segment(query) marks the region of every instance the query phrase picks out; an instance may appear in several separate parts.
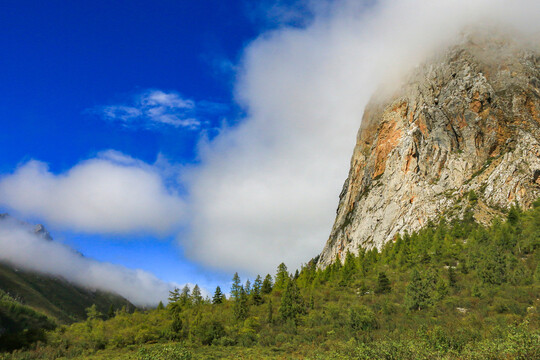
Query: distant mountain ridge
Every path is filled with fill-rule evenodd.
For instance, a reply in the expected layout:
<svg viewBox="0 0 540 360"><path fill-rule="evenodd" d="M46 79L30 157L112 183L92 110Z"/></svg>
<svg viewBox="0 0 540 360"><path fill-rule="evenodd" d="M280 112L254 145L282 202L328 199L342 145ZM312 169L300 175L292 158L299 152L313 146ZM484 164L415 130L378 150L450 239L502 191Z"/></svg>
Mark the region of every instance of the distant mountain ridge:
<svg viewBox="0 0 540 360"><path fill-rule="evenodd" d="M460 217L466 209L471 208L477 221L485 225L515 204L527 209L540 195L540 43L525 44L509 36L493 33L470 32L462 42L418 67L398 92L389 97L374 97L366 108L351 161L350 171L340 196L336 219L328 240L318 260L318 267L324 267L338 260L344 261L347 251L357 255L359 248L380 248L399 233L416 231L430 221L435 221L443 215L449 218Z"/></svg>
<svg viewBox="0 0 540 360"><path fill-rule="evenodd" d="M32 225L26 222L16 219L9 214L7 213L3 213L1 214L0 215L0 220L12 219L16 221L23 226L27 227L32 230L33 233L37 235L46 240L51 241L53 240L50 234L44 225L40 224Z"/></svg>
<svg viewBox="0 0 540 360"><path fill-rule="evenodd" d="M0 289L21 304L29 307L54 319L59 323L66 324L86 319L85 309L96 303L98 310L105 314L112 305L115 310L124 307L135 309L134 305L124 298L118 295L98 290L92 290L74 284L58 276L52 276L25 270L16 265L0 262ZM45 241L53 241L51 235L42 224L33 225L17 220L21 224ZM0 222L9 218L14 219L8 214L0 214ZM2 309L0 307L0 316Z"/></svg>

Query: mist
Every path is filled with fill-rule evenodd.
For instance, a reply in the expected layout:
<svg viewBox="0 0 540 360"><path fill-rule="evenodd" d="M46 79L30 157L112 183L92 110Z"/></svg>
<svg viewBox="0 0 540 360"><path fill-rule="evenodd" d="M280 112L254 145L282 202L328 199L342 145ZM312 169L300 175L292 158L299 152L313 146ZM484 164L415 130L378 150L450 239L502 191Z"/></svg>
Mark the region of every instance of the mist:
<svg viewBox="0 0 540 360"><path fill-rule="evenodd" d="M139 306L150 306L155 305L162 301L166 302L168 295L168 291L179 285L161 281L153 275L142 270L134 270L108 263L97 261L83 256L69 247L58 242L46 240L32 231L32 227L8 217L0 220L0 261L23 269L60 277L75 284L94 290L98 289L118 294Z"/></svg>

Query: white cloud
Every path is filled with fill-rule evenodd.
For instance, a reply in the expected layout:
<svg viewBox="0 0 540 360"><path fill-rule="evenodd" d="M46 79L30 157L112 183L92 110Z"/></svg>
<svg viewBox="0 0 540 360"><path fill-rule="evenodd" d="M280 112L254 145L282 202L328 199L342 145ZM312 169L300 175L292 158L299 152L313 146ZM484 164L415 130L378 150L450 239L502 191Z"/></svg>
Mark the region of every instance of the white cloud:
<svg viewBox="0 0 540 360"><path fill-rule="evenodd" d="M70 248L54 241L48 241L30 231L28 227L12 219L8 218L0 220L0 260L25 269L62 277L71 282L92 289L98 289L116 293L124 297L138 306L155 305L160 301L167 301L168 291L178 285L164 282L147 272L140 270L134 270L108 263L100 262L84 257Z"/></svg>
<svg viewBox="0 0 540 360"><path fill-rule="evenodd" d="M135 96L132 103L128 105L124 104L98 107L92 110L108 120L118 121L122 122L127 126L141 125L147 127L154 127L161 124L190 129L198 129L201 125L201 120L196 117L196 103L192 100L182 98L177 92L166 92L159 90L148 90L136 96Z"/></svg>
<svg viewBox="0 0 540 360"><path fill-rule="evenodd" d="M114 151L107 151L94 158L80 163L66 172L58 175L51 173L45 163L33 160L22 165L12 174L0 178L0 203L25 216L36 216L48 223L78 231L94 233L132 233L141 231L163 235L175 230L181 225L185 215L185 205L179 196L166 187L158 165L152 166Z"/></svg>
<svg viewBox="0 0 540 360"><path fill-rule="evenodd" d="M225 129L213 141L201 144L201 165L187 176L190 192L191 236L179 239L185 247L187 255L205 264L233 271L260 272L273 272L277 264L284 260L291 269L320 252L331 229L340 190L347 173L356 135L365 105L379 84L395 79L456 38L465 26L496 23L530 33L539 30L540 3L536 1L464 0L444 1L418 0L388 1L369 5L356 1L339 1L317 13L305 28L284 28L262 35L246 49L237 86L237 98L250 114L238 127Z"/></svg>

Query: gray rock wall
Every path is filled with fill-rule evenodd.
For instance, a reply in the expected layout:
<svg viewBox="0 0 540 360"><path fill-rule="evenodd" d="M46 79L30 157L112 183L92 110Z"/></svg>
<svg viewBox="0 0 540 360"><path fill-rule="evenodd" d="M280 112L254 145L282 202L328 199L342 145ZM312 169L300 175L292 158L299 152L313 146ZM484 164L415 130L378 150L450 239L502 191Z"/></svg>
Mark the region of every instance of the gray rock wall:
<svg viewBox="0 0 540 360"><path fill-rule="evenodd" d="M502 215L502 210L516 203L527 209L540 194L540 55L535 46L521 44L507 37L469 36L463 42L419 67L408 79L400 91L388 100L373 99L366 109L351 161L350 171L341 193L335 223L317 266L323 267L339 259L344 260L347 250L357 254L359 248L381 248L385 243L394 239L397 233L418 230L431 219L435 221L442 215L449 217L461 216L466 206L472 206L476 220L487 224L496 216Z"/></svg>

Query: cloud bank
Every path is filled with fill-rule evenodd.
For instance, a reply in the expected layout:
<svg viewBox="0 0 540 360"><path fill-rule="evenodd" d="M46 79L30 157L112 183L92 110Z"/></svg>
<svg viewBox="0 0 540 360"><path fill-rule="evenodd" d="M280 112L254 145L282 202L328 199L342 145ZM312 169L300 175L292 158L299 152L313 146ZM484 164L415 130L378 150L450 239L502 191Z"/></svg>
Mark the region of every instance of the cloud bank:
<svg viewBox="0 0 540 360"><path fill-rule="evenodd" d="M186 211L183 200L165 185L161 169L157 166L148 165L118 152L107 151L92 159L80 163L68 171L57 175L50 172L46 164L38 161L29 161L18 168L13 174L0 178L0 202L23 216L36 216L50 224L78 231L93 233L133 233L141 231L162 235L169 233L181 226Z"/></svg>
<svg viewBox="0 0 540 360"><path fill-rule="evenodd" d="M340 190L347 175L350 159L365 105L380 84L393 81L437 51L453 42L465 27L497 24L530 34L539 30L540 3L536 1L460 0L447 1L405 0L362 3L358 1L312 2L313 16L305 27L285 27L262 35L246 48L236 89L238 102L247 110L248 116L239 126L225 130L213 142L201 145L201 166L189 175L191 220L190 237L180 239L189 256L209 266L216 266L230 271L273 272L277 264L283 261L293 269L321 251L330 231L335 215Z"/></svg>
<svg viewBox="0 0 540 360"><path fill-rule="evenodd" d="M32 229L10 218L0 220L0 260L25 269L62 277L71 282L92 289L99 289L119 294L138 306L155 305L160 301L166 301L169 292L176 284L165 283L149 273L141 270L133 270L120 266L97 261L84 257L65 245L52 241L48 241L32 232Z"/></svg>

